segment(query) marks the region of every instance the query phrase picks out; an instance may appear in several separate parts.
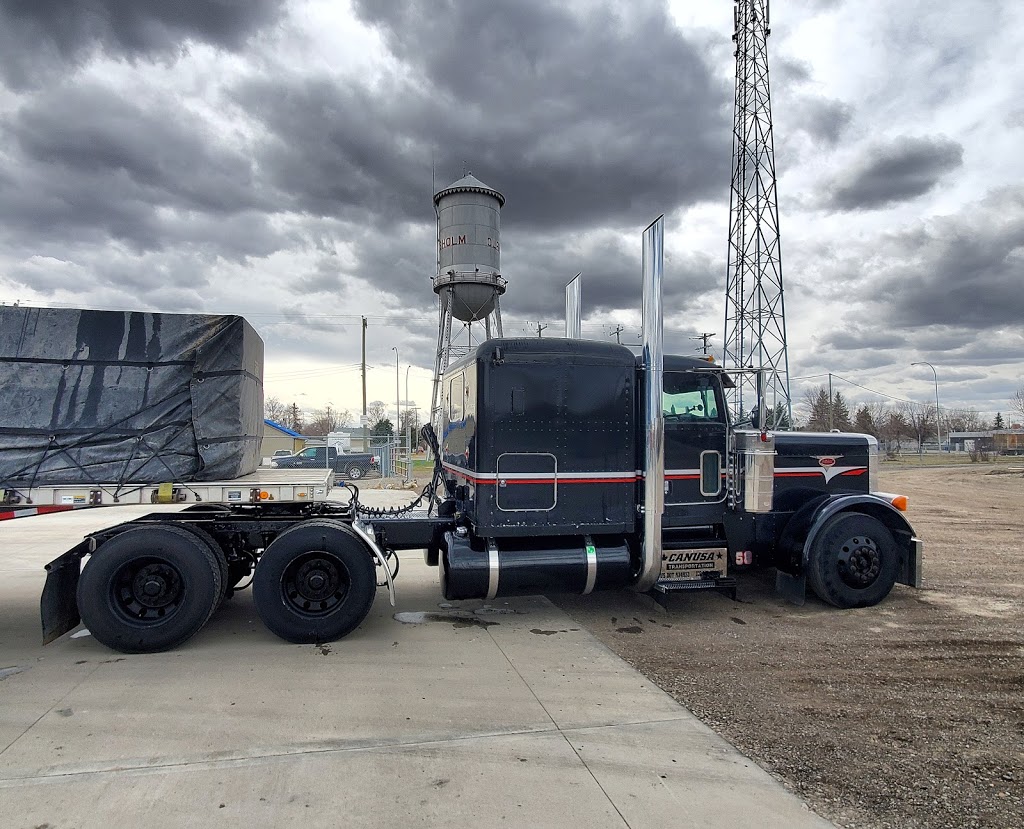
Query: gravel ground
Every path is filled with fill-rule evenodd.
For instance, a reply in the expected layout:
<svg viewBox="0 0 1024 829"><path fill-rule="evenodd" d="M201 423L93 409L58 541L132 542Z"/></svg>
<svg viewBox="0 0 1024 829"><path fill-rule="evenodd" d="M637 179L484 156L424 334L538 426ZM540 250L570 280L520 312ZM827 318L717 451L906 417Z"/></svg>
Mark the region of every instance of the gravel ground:
<svg viewBox="0 0 1024 829"><path fill-rule="evenodd" d="M712 591L670 597L667 611L647 597L624 593L552 599L617 653L808 801L814 811L845 827L1024 827L1024 475L975 466L944 469L882 469L881 489L910 496L909 518L925 544L925 587L920 591L900 586L878 607L842 612L811 598L801 609L785 603L774 592L774 571L742 577L737 602Z"/></svg>

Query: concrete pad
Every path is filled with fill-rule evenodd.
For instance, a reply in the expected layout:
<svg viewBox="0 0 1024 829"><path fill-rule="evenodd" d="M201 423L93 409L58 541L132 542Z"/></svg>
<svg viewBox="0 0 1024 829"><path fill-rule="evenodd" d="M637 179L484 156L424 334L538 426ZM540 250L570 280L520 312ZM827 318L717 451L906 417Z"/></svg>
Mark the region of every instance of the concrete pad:
<svg viewBox="0 0 1024 829"><path fill-rule="evenodd" d="M440 597L436 571L426 567L418 553L402 554L396 609L382 589L367 621L344 641L318 647L281 642L261 626L247 591L227 602L199 634L175 652L149 655L117 655L86 635L39 646L38 598L45 578L41 567L91 531L154 509L128 508L28 518L0 524L0 813L6 826L235 825L371 826L434 825L622 826L738 825L825 826L801 802L543 598L447 603Z"/></svg>

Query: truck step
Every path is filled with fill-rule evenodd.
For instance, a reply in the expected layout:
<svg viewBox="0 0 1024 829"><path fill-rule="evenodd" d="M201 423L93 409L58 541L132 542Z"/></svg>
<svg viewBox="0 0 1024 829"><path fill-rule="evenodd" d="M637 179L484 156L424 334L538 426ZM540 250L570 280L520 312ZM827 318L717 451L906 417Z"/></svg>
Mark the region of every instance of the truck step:
<svg viewBox="0 0 1024 829"><path fill-rule="evenodd" d="M662 580L657 582L651 590L652 596L661 606L666 606L666 599L670 594L697 590L716 588L726 591L735 602L737 582L732 576L716 579L672 580Z"/></svg>

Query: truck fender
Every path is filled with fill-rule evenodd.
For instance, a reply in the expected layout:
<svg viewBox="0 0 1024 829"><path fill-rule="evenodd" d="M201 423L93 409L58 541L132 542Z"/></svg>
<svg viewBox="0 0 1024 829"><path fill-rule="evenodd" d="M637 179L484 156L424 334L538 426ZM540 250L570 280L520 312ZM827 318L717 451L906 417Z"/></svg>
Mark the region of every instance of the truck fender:
<svg viewBox="0 0 1024 829"><path fill-rule="evenodd" d="M387 560L376 541L372 528L363 524L356 519L351 525L353 530L366 544L374 557L384 571L388 589L391 607L396 607L395 590L394 583Z"/></svg>
<svg viewBox="0 0 1024 829"><path fill-rule="evenodd" d="M863 493L822 497L806 504L791 517L781 534L778 546L779 556L776 588L783 597L796 604L803 605L806 586L805 575L813 547L824 525L835 515L845 512L861 513L879 520L891 533L901 553L897 582L915 587L921 587L921 568L922 543L915 535L912 527L903 514L888 501L877 495Z"/></svg>

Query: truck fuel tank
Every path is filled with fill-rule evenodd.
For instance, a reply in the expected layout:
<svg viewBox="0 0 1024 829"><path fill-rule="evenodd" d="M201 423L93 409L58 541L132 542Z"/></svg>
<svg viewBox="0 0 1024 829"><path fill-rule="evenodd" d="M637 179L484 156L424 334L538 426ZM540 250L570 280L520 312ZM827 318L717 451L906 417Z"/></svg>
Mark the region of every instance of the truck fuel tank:
<svg viewBox="0 0 1024 829"><path fill-rule="evenodd" d="M632 559L625 538L621 536L567 536L543 538L500 538L483 539L469 534L445 533L445 544L440 557L442 590L447 600L488 599L504 596L562 593L586 594L598 590L623 588L633 581Z"/></svg>

